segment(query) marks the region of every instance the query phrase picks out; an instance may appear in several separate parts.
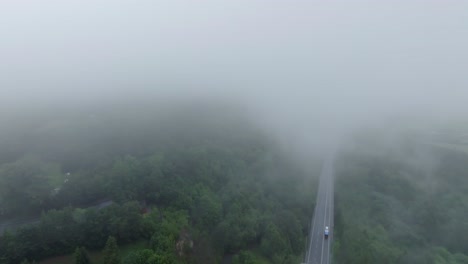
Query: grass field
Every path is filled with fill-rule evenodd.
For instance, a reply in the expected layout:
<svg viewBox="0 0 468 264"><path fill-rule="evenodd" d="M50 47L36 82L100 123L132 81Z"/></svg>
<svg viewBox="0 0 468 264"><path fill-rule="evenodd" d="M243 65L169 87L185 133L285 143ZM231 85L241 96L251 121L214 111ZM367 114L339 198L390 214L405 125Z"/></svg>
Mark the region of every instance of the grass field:
<svg viewBox="0 0 468 264"><path fill-rule="evenodd" d="M128 255L131 251L135 250L148 248L146 240L142 240L134 243L118 247L120 248L120 253L122 257L123 258ZM51 258L49 258L39 262L39 264L73 264L73 254L69 254L67 255L59 256ZM90 251L89 254L92 262L95 263L101 263L102 257L102 252L100 251Z"/></svg>

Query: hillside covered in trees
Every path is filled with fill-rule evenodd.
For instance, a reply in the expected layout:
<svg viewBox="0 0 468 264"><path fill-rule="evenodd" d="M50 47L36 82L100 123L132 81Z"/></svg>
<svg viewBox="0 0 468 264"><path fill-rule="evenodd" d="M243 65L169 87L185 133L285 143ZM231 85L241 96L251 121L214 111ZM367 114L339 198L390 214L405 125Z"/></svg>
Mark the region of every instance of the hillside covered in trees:
<svg viewBox="0 0 468 264"><path fill-rule="evenodd" d="M158 106L138 105L93 106L77 109L46 109L3 116L3 124L10 124L0 134L0 216L3 222L14 221L22 218L35 220L30 223L6 230L0 238L0 263L30 263L56 256L74 253L76 263L88 263L87 251L102 251L105 256L102 261L106 263L215 263L299 263L303 253L309 220L312 214L318 166L312 165L307 167L297 164L276 145L273 140L251 123L238 109L210 105ZM143 243L144 247L116 257L117 246ZM101 208L91 207L100 201L110 201Z"/></svg>
<svg viewBox="0 0 468 264"><path fill-rule="evenodd" d="M459 264L468 263L468 154L461 152L453 151L427 144L423 144L415 138L400 138L389 140L382 135L362 138L344 148L337 163L335 213L335 238L334 253L335 263L359 264L370 263L405 263L409 264L430 263Z"/></svg>
<svg viewBox="0 0 468 264"><path fill-rule="evenodd" d="M316 195L317 181L321 168L319 159L311 157L307 165L297 159L264 130L259 128L240 108L203 103L168 105L90 105L86 108L42 109L0 115L5 128L0 133L0 264L33 263L101 263L105 264L212 263L251 264L258 263L301 263L304 252ZM423 143L415 138L402 137L390 140L384 135L359 135L340 147L335 164L335 216L333 257L334 263L445 263L449 264L468 263L468 229L467 225L468 199L468 156L464 153Z"/></svg>

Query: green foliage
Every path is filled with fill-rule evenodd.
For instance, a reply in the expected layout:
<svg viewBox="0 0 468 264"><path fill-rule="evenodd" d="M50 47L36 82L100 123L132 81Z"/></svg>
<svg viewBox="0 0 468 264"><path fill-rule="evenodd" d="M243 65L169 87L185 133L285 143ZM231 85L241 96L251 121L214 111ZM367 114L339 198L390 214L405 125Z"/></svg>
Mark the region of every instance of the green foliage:
<svg viewBox="0 0 468 264"><path fill-rule="evenodd" d="M85 248L83 247L77 247L74 253L74 264L90 264L91 262L88 254Z"/></svg>
<svg viewBox="0 0 468 264"><path fill-rule="evenodd" d="M146 249L145 250L141 250L132 252L123 259L122 263L125 264L146 264L148 260L154 253L152 250Z"/></svg>
<svg viewBox="0 0 468 264"><path fill-rule="evenodd" d="M154 232L150 240L150 246L153 250L154 254L148 259L149 263L173 263L177 260L177 255L176 246L181 232L188 227L188 216L186 212L182 211L174 211L166 210L161 212L162 220L157 222L155 226Z"/></svg>
<svg viewBox="0 0 468 264"><path fill-rule="evenodd" d="M121 261L118 248L116 239L114 237L110 236L107 241L105 247L103 251L103 264L120 264Z"/></svg>
<svg viewBox="0 0 468 264"><path fill-rule="evenodd" d="M313 210L314 183L306 179L310 173L303 171L262 134L236 116L224 115L216 111L191 111L164 116L132 108L111 114L99 112L83 115L79 113L46 119L36 125L22 136L33 141L37 137L43 139L32 148L25 146L9 156L0 147L0 160L7 160L0 167L0 214L5 215L23 212L43 212L38 223L18 229L13 233L4 235L0 242L0 259L7 263L18 263L25 258L40 259L68 253L80 245L92 250L102 250L110 235L122 244L144 239L148 240L151 250L140 250L123 257L122 263L219 263L224 256L253 250L264 263L287 263L302 252L307 225ZM115 204L102 209L87 208L95 202L106 198L111 199ZM109 240L103 255L116 256L112 244ZM241 253L239 261L248 262L250 253ZM21 158L28 155L41 157L33 159ZM57 187L61 187L57 193L50 192ZM143 207L151 210L143 215Z"/></svg>
<svg viewBox="0 0 468 264"><path fill-rule="evenodd" d="M427 263L465 263L466 257L463 253L468 253L466 235L468 231L463 219L468 217L466 188L468 181L465 175L468 162L468 157L433 149L422 149L417 145L407 145L403 148L389 155L384 150L379 154L370 155L363 151L354 151L341 157L338 166L335 206L335 239L334 256L337 263L406 263L410 264ZM429 164L433 168L429 171L423 169Z"/></svg>
<svg viewBox="0 0 468 264"><path fill-rule="evenodd" d="M47 207L47 203L51 201L51 193L55 188L61 186L56 182L60 180L59 166L55 164L48 164L42 163L37 157L28 156L11 163L4 164L0 166L0 215L26 215L32 212L37 212Z"/></svg>
<svg viewBox="0 0 468 264"><path fill-rule="evenodd" d="M144 250L134 251L124 258L122 264L172 264L177 263L174 257L163 254L159 254L151 250L147 249Z"/></svg>
<svg viewBox="0 0 468 264"><path fill-rule="evenodd" d="M259 262L256 262L255 257L251 252L247 251L241 251L241 252L233 257L232 264L256 264Z"/></svg>
<svg viewBox="0 0 468 264"><path fill-rule="evenodd" d="M143 219L140 213L140 206L135 202L130 202L122 205L113 205L98 211L94 209L82 210L84 209L74 209L69 207L62 210L53 210L43 214L39 224L33 225L18 229L15 234L2 236L2 240L6 243L0 243L0 253L12 263L16 263L25 257L34 256L34 258L39 259L50 256L64 254L81 245L91 249L102 249L109 235L117 237L122 241L128 242L135 241L142 237Z"/></svg>
<svg viewBox="0 0 468 264"><path fill-rule="evenodd" d="M220 221L222 217L222 204L218 196L213 192L209 189L205 187L198 187L194 196L194 205L192 211L192 218L195 223L202 229L209 231L215 227Z"/></svg>
<svg viewBox="0 0 468 264"><path fill-rule="evenodd" d="M281 254L288 250L288 245L281 234L278 228L272 223L271 223L266 226L265 234L262 238L260 246L263 255L268 256L273 256L277 254Z"/></svg>
<svg viewBox="0 0 468 264"><path fill-rule="evenodd" d="M432 253L433 264L464 264L468 263L468 256L459 253L457 254L452 254L444 248L439 247L433 248Z"/></svg>

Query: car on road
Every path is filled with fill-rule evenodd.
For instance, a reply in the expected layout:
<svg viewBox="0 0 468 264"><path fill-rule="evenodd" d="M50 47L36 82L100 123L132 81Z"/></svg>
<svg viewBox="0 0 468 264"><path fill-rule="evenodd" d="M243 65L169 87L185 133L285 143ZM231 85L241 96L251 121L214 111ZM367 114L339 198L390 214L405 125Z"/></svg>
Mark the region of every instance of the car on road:
<svg viewBox="0 0 468 264"><path fill-rule="evenodd" d="M327 239L329 235L329 229L327 225L325 228L325 232L324 233L325 239Z"/></svg>

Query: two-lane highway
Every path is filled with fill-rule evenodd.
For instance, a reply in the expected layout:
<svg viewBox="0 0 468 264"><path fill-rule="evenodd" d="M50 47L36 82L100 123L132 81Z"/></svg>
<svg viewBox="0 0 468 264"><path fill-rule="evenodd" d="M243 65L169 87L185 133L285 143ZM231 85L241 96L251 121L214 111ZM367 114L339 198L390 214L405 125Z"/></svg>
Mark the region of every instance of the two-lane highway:
<svg viewBox="0 0 468 264"><path fill-rule="evenodd" d="M329 155L324 162L320 178L314 215L312 219L311 228L309 236L309 244L305 259L305 263L310 264L326 264L330 263L330 258L333 235L334 199L333 191L334 193L333 166L333 155ZM325 239L324 232L327 225L329 228L329 237Z"/></svg>

